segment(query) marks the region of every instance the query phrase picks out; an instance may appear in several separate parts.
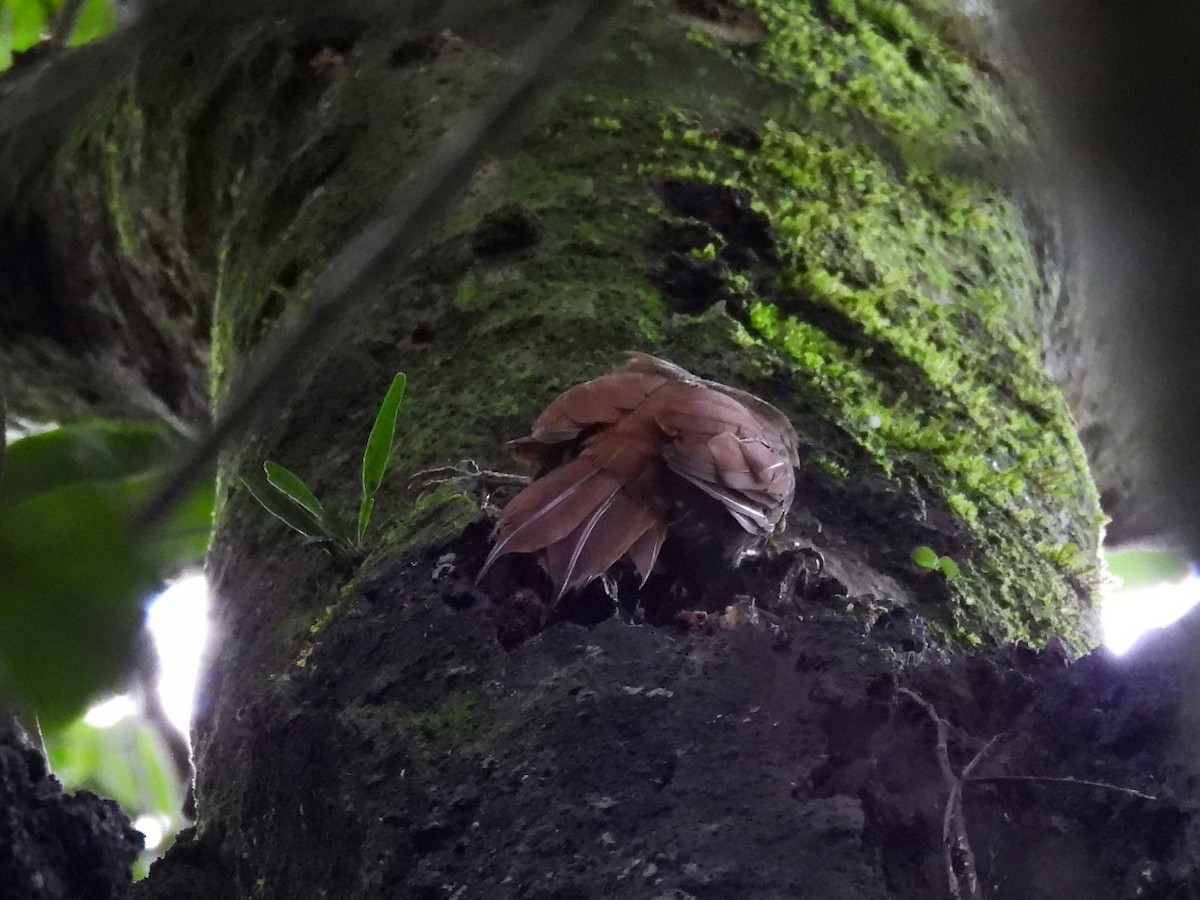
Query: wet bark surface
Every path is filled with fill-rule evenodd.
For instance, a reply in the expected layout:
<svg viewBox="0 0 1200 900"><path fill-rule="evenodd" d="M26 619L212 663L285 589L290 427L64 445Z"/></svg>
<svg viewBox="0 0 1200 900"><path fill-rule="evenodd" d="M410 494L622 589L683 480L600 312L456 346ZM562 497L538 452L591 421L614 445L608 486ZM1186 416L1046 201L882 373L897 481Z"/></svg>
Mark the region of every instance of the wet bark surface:
<svg viewBox="0 0 1200 900"><path fill-rule="evenodd" d="M592 627L561 621L506 650L497 639L508 601L474 587L477 540L381 564L317 636L302 664L275 679L273 692L240 712L256 738L225 764L245 768L254 787L245 807L257 812L200 841L258 848L254 856L230 860L233 896L302 897L315 885L342 884L341 897L731 898L956 896L994 898L1187 897L1196 882L1194 768L1175 724L1186 692L1178 661L1183 639L1168 631L1129 662L1099 651L1072 662L1059 650L999 646L949 654L932 645L919 618L879 597L840 594L826 581L793 590L787 611L738 597L727 609L656 628L623 611ZM222 867L198 868L191 842L157 865L137 897L181 896L182 865L210 875Z"/></svg>

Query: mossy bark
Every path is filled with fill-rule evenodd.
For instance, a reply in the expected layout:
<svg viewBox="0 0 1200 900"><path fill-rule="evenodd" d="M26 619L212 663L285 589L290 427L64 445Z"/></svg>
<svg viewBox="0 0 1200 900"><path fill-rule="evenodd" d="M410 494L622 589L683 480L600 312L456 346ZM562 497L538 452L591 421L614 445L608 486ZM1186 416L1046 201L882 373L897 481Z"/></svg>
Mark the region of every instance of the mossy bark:
<svg viewBox="0 0 1200 900"><path fill-rule="evenodd" d="M1062 635L1078 650L1096 641L1091 592L1101 514L1065 404L1041 365L1057 292L1035 204L998 178L1030 140L1020 113L961 16L933 0L756 0L744 7L718 2L633 5L601 54L542 115L518 148L473 172L467 197L425 249L378 284L281 410L223 454L211 561L217 636L197 715L199 839L235 897L645 896L652 888L714 896L888 896L898 863L889 863L875 810L811 774L859 714L877 724L895 709L896 651ZM146 48L137 73L95 106L48 174L42 197L55 238L80 234L73 213L107 236L98 264L78 276L151 311L155 334L211 325L211 391L217 402L351 233L368 224L456 113L477 104L506 65L509 40L542 20L539 10L480 3L478 19L441 30L356 5L317 3L250 28L211 24ZM407 475L461 459L505 467L504 439L520 435L541 404L568 385L610 369L627 349L647 350L776 402L819 451L802 477L788 546L824 563L767 597L763 572L746 582L756 608L715 618L745 635L557 625L510 655L497 644L492 616L512 602L503 583L472 584L487 538L475 495L448 485L424 495L407 487ZM396 370L410 379L392 473L379 498L363 559L347 568L267 516L239 480L271 458L300 473L349 530L357 503L357 469L376 406ZM781 841L781 857L750 872L735 859L748 835ZM864 630L899 621L911 636L859 650ZM802 799L800 820L770 829L782 795ZM794 652L795 632L826 650ZM607 824L619 802L624 836Z"/></svg>

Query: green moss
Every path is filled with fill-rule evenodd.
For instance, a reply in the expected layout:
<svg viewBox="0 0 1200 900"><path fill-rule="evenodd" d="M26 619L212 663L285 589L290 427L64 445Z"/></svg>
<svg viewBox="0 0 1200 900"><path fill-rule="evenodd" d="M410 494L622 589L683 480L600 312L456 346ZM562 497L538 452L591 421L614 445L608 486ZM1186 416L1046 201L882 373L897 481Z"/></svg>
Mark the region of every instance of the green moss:
<svg viewBox="0 0 1200 900"><path fill-rule="evenodd" d="M828 454L818 452L809 457L807 464L819 470L832 479L840 480L848 478L850 474L849 468Z"/></svg>
<svg viewBox="0 0 1200 900"><path fill-rule="evenodd" d="M1013 133L1014 119L1009 105L980 72L980 62L944 38L953 16L948 4L927 0L901 5L879 0L834 0L826 4L751 0L746 5L758 12L768 36L756 63L760 74L792 93L806 108L839 122L865 121L894 143L945 152L945 141L984 150L995 149ZM940 142L931 147L931 138Z"/></svg>
<svg viewBox="0 0 1200 900"><path fill-rule="evenodd" d="M322 606L306 627L303 614L298 612L281 623L280 632L291 645L298 647L292 664L299 668L307 668L309 659L317 648L319 637L334 620L345 608L346 591L339 591L337 599ZM322 552L313 546L313 552Z"/></svg>
<svg viewBox="0 0 1200 900"><path fill-rule="evenodd" d="M320 614L309 627L309 634L316 637L333 619L337 604L330 604L325 606Z"/></svg>
<svg viewBox="0 0 1200 900"><path fill-rule="evenodd" d="M928 1L905 6L868 0L832 0L824 4L751 0L767 35L753 57L717 50L783 90L758 128L760 146L752 150L721 140L721 127L737 116L720 105L674 109L658 119L664 147L646 172L732 187L767 220L781 260L778 270L754 283L746 324L750 337L784 353L803 372L812 405L834 420L849 443L834 448L841 458L862 460L904 492L909 484L928 484L974 535L974 552L954 585L954 628L960 636L980 627L1018 638L1060 631L1083 645L1094 638L1086 601L1060 560L1030 550L1040 543L1075 545L1084 566L1095 559L1100 509L1063 397L1041 370L1038 339L1048 298L1019 201L964 169L985 172L990 162L1020 151L1027 132L1009 103L957 40L956 22L943 6ZM964 157L974 161L970 167L943 164Z"/></svg>
<svg viewBox="0 0 1200 900"><path fill-rule="evenodd" d="M456 692L448 695L436 710L426 714L413 717L410 721L413 728L430 742L460 744L480 726L481 718L478 699L474 695L464 692Z"/></svg>
<svg viewBox="0 0 1200 900"><path fill-rule="evenodd" d="M433 546L461 533L466 526L478 520L481 514L477 500L449 484L438 486L429 492L413 496L411 504L402 508L400 514L388 521L388 531L381 542L389 554L403 553L412 548Z"/></svg>
<svg viewBox="0 0 1200 900"><path fill-rule="evenodd" d="M141 110L133 104L120 100L115 102L108 125L108 134L103 135L104 169L107 176L106 195L110 220L116 232L120 249L127 254L136 254L141 236L135 211L129 207L129 185L138 181L145 128L144 117Z"/></svg>
<svg viewBox="0 0 1200 900"><path fill-rule="evenodd" d="M593 117L592 124L595 129L602 132L615 134L620 132L622 127L621 122L613 117L603 116Z"/></svg>

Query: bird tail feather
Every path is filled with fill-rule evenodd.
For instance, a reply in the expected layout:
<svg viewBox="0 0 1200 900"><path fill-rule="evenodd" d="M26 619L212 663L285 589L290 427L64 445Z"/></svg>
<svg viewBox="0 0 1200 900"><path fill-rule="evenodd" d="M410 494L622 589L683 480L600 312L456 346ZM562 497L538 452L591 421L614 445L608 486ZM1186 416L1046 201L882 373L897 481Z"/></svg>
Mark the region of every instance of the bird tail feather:
<svg viewBox="0 0 1200 900"><path fill-rule="evenodd" d="M628 486L613 472L599 467L593 458L580 457L529 485L505 507L495 528L495 543L478 577L482 578L501 554L544 551L544 565L555 589L556 602L566 591L587 585L628 553L644 582L652 570L667 532L664 514L644 499L638 483L641 477Z"/></svg>

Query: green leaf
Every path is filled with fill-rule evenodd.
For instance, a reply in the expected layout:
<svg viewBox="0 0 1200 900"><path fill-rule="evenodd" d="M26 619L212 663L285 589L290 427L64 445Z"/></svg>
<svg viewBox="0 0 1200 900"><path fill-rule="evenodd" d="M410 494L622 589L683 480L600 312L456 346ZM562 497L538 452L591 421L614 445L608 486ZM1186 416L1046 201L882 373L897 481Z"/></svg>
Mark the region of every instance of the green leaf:
<svg viewBox="0 0 1200 900"><path fill-rule="evenodd" d="M164 582L187 567L197 565L203 561L210 540L215 499L215 479L209 479L196 486L172 508L166 519L147 537L144 552L147 560L155 563L158 582ZM152 473L113 483L112 489L121 493L130 518L148 502L161 486L164 475Z"/></svg>
<svg viewBox="0 0 1200 900"><path fill-rule="evenodd" d="M374 496L381 484L390 460L399 408L403 399L406 383L405 373L397 373L386 395L375 420L365 449L362 470L362 500L359 511L357 539L361 546L374 506Z"/></svg>
<svg viewBox="0 0 1200 900"><path fill-rule="evenodd" d="M11 14L10 24L11 32L11 49L15 51L25 50L40 40L49 27L49 8L43 3L26 1L14 3L10 6Z"/></svg>
<svg viewBox="0 0 1200 900"><path fill-rule="evenodd" d="M324 541L333 539L333 535L328 531L323 523L318 520L306 509L293 501L263 479L261 484L257 484L249 478L243 478L242 483L265 510L299 533L314 540Z"/></svg>
<svg viewBox="0 0 1200 900"><path fill-rule="evenodd" d="M269 484L307 511L320 522L325 522L325 512L322 505L301 478L285 467L271 461L265 461L264 470Z"/></svg>
<svg viewBox="0 0 1200 900"><path fill-rule="evenodd" d="M165 523L159 528L151 542L156 558L169 568L164 573L164 581L183 569L203 562L211 539L215 501L216 483L214 478L196 486L171 512Z"/></svg>
<svg viewBox="0 0 1200 900"><path fill-rule="evenodd" d="M1 686L21 696L50 725L75 716L98 691L116 686L142 623L142 599L155 582L154 570L126 529L128 510L124 494L110 486L70 485L0 511L0 681Z"/></svg>
<svg viewBox="0 0 1200 900"><path fill-rule="evenodd" d="M937 566L939 558L937 553L928 546L922 545L917 547L912 551L911 556L912 562L924 569L932 569Z"/></svg>
<svg viewBox="0 0 1200 900"><path fill-rule="evenodd" d="M374 497L364 497L360 506L359 514L358 535L357 539L359 547L361 546L365 532L371 518L374 507Z"/></svg>
<svg viewBox="0 0 1200 900"><path fill-rule="evenodd" d="M167 465L180 445L177 435L161 425L93 420L63 426L16 440L8 446L3 476L0 480L0 508L20 503L42 493L74 483L114 481L145 474L148 470Z"/></svg>
<svg viewBox="0 0 1200 900"><path fill-rule="evenodd" d="M124 508L128 518L151 497L161 482L162 474L181 445L177 434L161 425L93 420L64 426L22 438L9 445L5 469L0 480L0 511L67 486L89 484L105 490L111 500ZM157 560L160 577L165 580L186 566L202 561L210 537L215 481L210 479L195 488L170 514L147 542L148 559Z"/></svg>
<svg viewBox="0 0 1200 900"><path fill-rule="evenodd" d="M216 487L215 479L211 479L197 486L173 508L165 523L161 525L149 542L155 558L164 566L162 582L186 568L203 562L211 539Z"/></svg>
<svg viewBox="0 0 1200 900"><path fill-rule="evenodd" d="M114 30L116 22L111 0L85 0L78 20L68 42L70 46L75 46L92 41L109 34Z"/></svg>
<svg viewBox="0 0 1200 900"><path fill-rule="evenodd" d="M130 818L143 814L163 814L177 818L183 801L183 792L167 749L154 731L138 717L133 716L106 728L96 728L78 718L60 729L46 729L44 735L51 769L68 790L89 789L117 801Z"/></svg>
<svg viewBox="0 0 1200 900"><path fill-rule="evenodd" d="M160 484L163 470L179 445L176 434L158 425L89 421L66 426L20 439L9 445L0 495L0 684L24 696L50 724L77 711L95 692L115 685L127 658L130 642L140 626L143 596L156 584L203 558L210 535L214 485L211 480L194 490L155 532L135 544L125 524Z"/></svg>
<svg viewBox="0 0 1200 900"><path fill-rule="evenodd" d="M953 581L959 577L961 573L958 565L950 557L940 557L937 562L937 567L949 581Z"/></svg>

